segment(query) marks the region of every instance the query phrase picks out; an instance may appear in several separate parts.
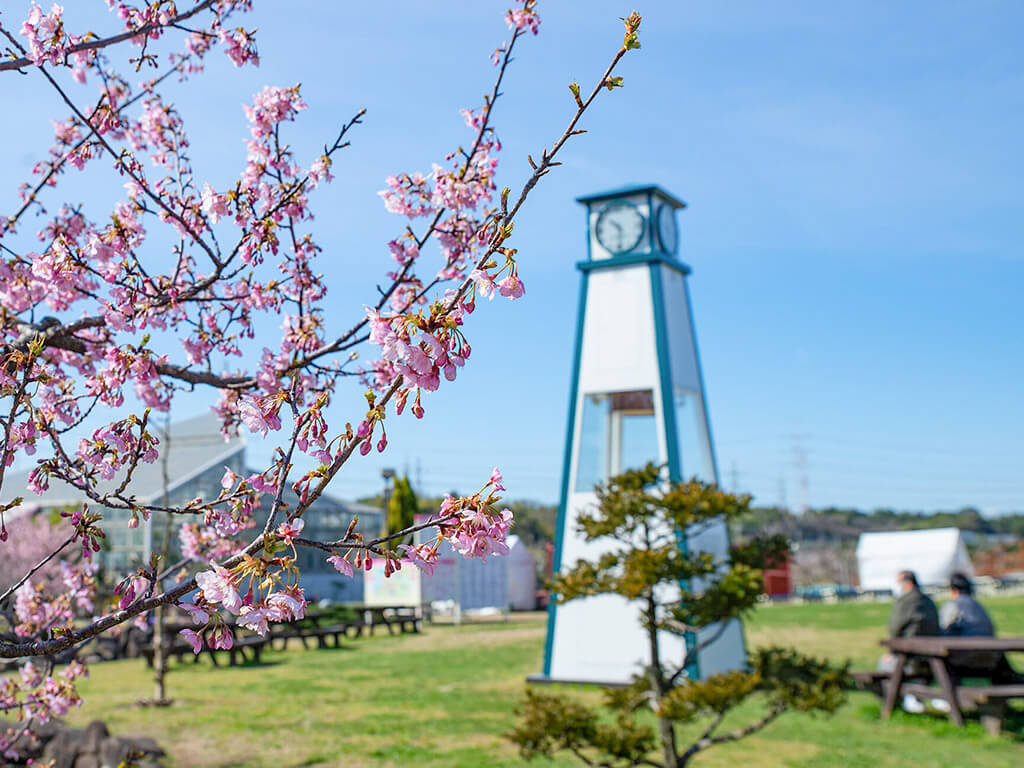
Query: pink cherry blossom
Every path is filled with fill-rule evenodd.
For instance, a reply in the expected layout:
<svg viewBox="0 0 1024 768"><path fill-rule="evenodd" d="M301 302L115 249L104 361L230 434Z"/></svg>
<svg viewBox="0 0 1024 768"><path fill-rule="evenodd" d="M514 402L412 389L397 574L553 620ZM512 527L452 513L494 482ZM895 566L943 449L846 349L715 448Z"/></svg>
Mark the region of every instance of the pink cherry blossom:
<svg viewBox="0 0 1024 768"><path fill-rule="evenodd" d="M221 604L225 608L233 613L237 614L242 606L242 600L235 588L235 583L231 575L226 569L214 564L212 570L201 572L196 575L196 582L202 593L205 600L212 604Z"/></svg>
<svg viewBox="0 0 1024 768"><path fill-rule="evenodd" d="M226 200L223 196L217 194L208 183L204 185L201 196L202 200L202 209L212 223L217 223L223 216L227 216L229 212Z"/></svg>
<svg viewBox="0 0 1024 768"><path fill-rule="evenodd" d="M61 63L72 42L64 31L62 17L63 7L56 4L52 5L49 13L44 15L40 7L33 2L28 18L22 25L21 34L28 40L29 46L27 58L36 65L49 64L57 65Z"/></svg>
<svg viewBox="0 0 1024 768"><path fill-rule="evenodd" d="M198 655L201 651L203 646L203 641L202 636L193 630L188 628L180 630L179 634L184 637L191 646L193 650L194 654Z"/></svg>
<svg viewBox="0 0 1024 768"><path fill-rule="evenodd" d="M237 623L241 626L245 627L265 637L269 630L269 626L268 622L274 618L275 612L265 605L243 605L238 615Z"/></svg>
<svg viewBox="0 0 1024 768"><path fill-rule="evenodd" d="M484 297L490 299L494 296L496 285L490 274L480 269L475 269L469 274L469 278L473 281L479 294Z"/></svg>
<svg viewBox="0 0 1024 768"><path fill-rule="evenodd" d="M209 612L192 603L180 603L179 607L187 612L195 625L204 625L209 622L210 616Z"/></svg>
<svg viewBox="0 0 1024 768"><path fill-rule="evenodd" d="M436 547L430 547L426 545L422 545L418 547L407 545L399 545L405 552L405 556L403 560L414 565L422 571L428 576L432 576L436 570L439 560Z"/></svg>
<svg viewBox="0 0 1024 768"><path fill-rule="evenodd" d="M327 558L327 562L333 566L337 572L349 577L354 577L354 570L350 562L345 558L339 555L334 555Z"/></svg>
<svg viewBox="0 0 1024 768"><path fill-rule="evenodd" d="M523 4L523 8L519 8L511 9L506 12L506 21L511 29L523 31L528 30L535 35L539 33L539 26L540 20L535 8L536 0L518 0Z"/></svg>
<svg viewBox="0 0 1024 768"><path fill-rule="evenodd" d="M267 599L268 610L271 620L279 622L285 622L299 620L305 616L306 601L302 589L294 588L272 593Z"/></svg>
<svg viewBox="0 0 1024 768"><path fill-rule="evenodd" d="M264 409L256 399L251 397L242 397L238 404L238 412L241 419L253 432L257 432L265 437L270 430L278 431L281 427L280 419L274 409Z"/></svg>
<svg viewBox="0 0 1024 768"><path fill-rule="evenodd" d="M525 292L525 288L522 282L516 274L510 274L498 284L498 290L501 295L514 300L523 296Z"/></svg>
<svg viewBox="0 0 1024 768"><path fill-rule="evenodd" d="M281 523L276 530L276 535L286 541L290 542L300 534L306 522L300 518L295 520Z"/></svg>
<svg viewBox="0 0 1024 768"><path fill-rule="evenodd" d="M229 650L233 647L234 641L234 635L230 629L224 624L219 624L212 632L210 640L210 647L216 649Z"/></svg>

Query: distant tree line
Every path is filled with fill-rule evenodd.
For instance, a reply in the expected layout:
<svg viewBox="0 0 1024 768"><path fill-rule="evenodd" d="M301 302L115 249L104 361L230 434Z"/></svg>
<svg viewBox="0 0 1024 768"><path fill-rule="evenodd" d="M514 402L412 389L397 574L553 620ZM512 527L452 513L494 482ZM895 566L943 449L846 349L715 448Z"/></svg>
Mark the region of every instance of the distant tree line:
<svg viewBox="0 0 1024 768"><path fill-rule="evenodd" d="M862 533L867 531L928 529L954 527L985 536L997 536L1010 535L1024 539L1024 512L986 517L975 507L966 507L953 511L924 512L920 511L901 511L885 508L867 512L852 508L829 507L811 510L799 515L778 507L757 507L733 524L733 534L740 539L748 538L766 530L786 534L794 542L830 544L853 542Z"/></svg>

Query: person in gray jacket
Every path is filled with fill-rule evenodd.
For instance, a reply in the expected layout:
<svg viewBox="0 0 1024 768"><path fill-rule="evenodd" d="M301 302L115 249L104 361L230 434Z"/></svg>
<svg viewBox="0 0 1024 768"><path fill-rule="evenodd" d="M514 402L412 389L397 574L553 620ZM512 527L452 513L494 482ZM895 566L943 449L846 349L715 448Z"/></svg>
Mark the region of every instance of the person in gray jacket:
<svg viewBox="0 0 1024 768"><path fill-rule="evenodd" d="M950 600L943 605L939 617L942 633L949 636L995 637L994 625L987 611L973 596L973 587L969 579L962 573L956 572L950 578ZM989 679L995 684L1016 684L1022 682L1022 676L1014 670L1002 652L954 652L949 659L950 670L955 678L978 677Z"/></svg>
<svg viewBox="0 0 1024 768"><path fill-rule="evenodd" d="M950 591L951 599L942 606L939 616L939 621L943 635L990 637L995 635L994 625L987 611L973 596L973 588L971 582L963 573L954 572L950 580Z"/></svg>

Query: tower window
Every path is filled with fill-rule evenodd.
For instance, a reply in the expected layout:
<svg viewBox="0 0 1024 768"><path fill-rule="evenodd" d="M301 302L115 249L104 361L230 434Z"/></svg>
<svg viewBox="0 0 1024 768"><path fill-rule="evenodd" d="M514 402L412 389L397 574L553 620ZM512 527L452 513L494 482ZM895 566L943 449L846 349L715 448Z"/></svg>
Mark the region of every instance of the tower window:
<svg viewBox="0 0 1024 768"><path fill-rule="evenodd" d="M623 471L644 466L648 462L658 463L660 454L652 389L620 392L589 394L584 396L575 487L576 492L592 491L594 486Z"/></svg>

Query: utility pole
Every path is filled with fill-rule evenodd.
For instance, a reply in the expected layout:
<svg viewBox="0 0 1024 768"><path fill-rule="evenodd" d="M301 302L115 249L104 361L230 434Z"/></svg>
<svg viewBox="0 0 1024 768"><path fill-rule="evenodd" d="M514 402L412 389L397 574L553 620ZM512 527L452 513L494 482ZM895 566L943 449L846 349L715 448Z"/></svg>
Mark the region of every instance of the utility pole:
<svg viewBox="0 0 1024 768"><path fill-rule="evenodd" d="M738 493L740 488L739 479L739 472L735 461L732 461L730 470L731 488L734 493Z"/></svg>
<svg viewBox="0 0 1024 768"><path fill-rule="evenodd" d="M794 432L792 436L793 442L793 446L794 466L797 473L800 486L800 515L806 514L809 510L809 484L808 461L807 451L804 448L801 441L803 435Z"/></svg>

